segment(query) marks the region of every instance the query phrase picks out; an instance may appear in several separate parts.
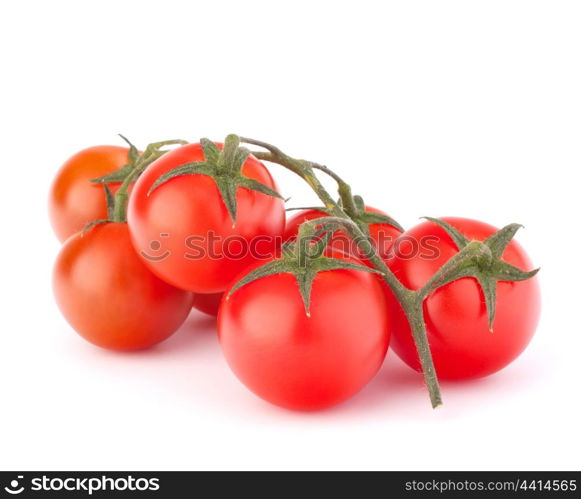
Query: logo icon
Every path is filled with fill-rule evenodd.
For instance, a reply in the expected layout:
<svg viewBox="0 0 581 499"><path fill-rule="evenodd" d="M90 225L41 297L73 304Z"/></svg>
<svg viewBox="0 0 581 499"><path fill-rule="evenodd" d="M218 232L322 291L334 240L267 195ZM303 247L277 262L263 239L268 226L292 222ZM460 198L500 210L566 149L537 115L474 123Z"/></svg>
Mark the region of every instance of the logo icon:
<svg viewBox="0 0 581 499"><path fill-rule="evenodd" d="M8 487L4 487L5 491L9 493L14 495L19 494L24 491L24 487L22 486L21 485L19 489L19 482L18 480L23 480L23 476L19 475L17 480L13 479L10 483Z"/></svg>
<svg viewBox="0 0 581 499"><path fill-rule="evenodd" d="M166 259L172 252L168 250L160 254L160 250L162 247L162 243L158 240L152 240L149 245L149 249L153 252L158 254L151 254L143 250L140 252L143 257L150 261L155 262L160 262ZM161 233L159 238L167 238L171 235L167 233Z"/></svg>

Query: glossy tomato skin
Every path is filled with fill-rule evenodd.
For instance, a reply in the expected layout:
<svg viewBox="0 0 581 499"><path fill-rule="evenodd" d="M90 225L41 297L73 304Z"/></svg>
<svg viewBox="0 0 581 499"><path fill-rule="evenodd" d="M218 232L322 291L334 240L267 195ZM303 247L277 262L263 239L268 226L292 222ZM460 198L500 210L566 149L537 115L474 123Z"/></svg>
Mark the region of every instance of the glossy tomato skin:
<svg viewBox="0 0 581 499"><path fill-rule="evenodd" d="M53 287L57 303L65 318L80 335L95 345L112 350L134 350L146 348L162 341L175 332L188 316L192 302L191 293L170 286L151 273L137 256L132 246L126 224L116 223L107 223L95 226L84 233L78 233L67 240L57 258L53 278Z"/></svg>
<svg viewBox="0 0 581 499"><path fill-rule="evenodd" d="M194 293L193 300L193 307L198 310L208 315L217 316L220 304L224 293L202 294L198 293Z"/></svg>
<svg viewBox="0 0 581 499"><path fill-rule="evenodd" d="M313 284L311 299L311 317L306 315L295 277L290 274L278 274L256 280L239 289L221 304L218 320L218 332L221 345L227 361L238 378L255 394L272 404L295 410L315 410L338 404L361 390L375 374L383 362L389 343L389 325L384 290L374 275L365 272L342 269L318 273ZM335 257L347 258L336 252Z"/></svg>
<svg viewBox="0 0 581 499"><path fill-rule="evenodd" d="M401 235L401 231L394 227L388 224L372 224L369 226L371 238L375 241L377 249L381 257L386 257L394 241ZM288 241L296 238L300 225L306 221L314 219L329 216L325 213L314 209L309 209L300 211L288 219L285 229L284 240ZM333 248L341 251L357 258L361 258L361 254L355 243L342 231L336 231L329 244ZM383 211L366 205L365 211L378 214L387 215Z"/></svg>
<svg viewBox="0 0 581 499"><path fill-rule="evenodd" d="M487 314L482 291L474 278L463 278L443 286L430 296L424 304L426 327L436 370L440 379L461 380L486 376L500 370L514 360L526 347L534 334L540 314L540 294L537 277L519 282L498 282L496 312L492 333L488 330ZM402 251L407 257L395 257L387 262L391 269L402 283L412 289L418 289L446 262L459 251L443 229L434 223L426 221L405 232L403 237L410 237L418 241L426 237L430 238L432 247L436 249L437 256L416 255L410 257L410 252L402 246ZM416 370L421 370L408 323L402 310L392 294L388 291L388 301L392 319L392 348L402 360ZM479 221L464 218L446 217L444 219L471 240L483 240L498 230L494 227ZM501 259L526 271L533 269L530 259L520 245L514 239L507 247Z"/></svg>
<svg viewBox="0 0 581 499"><path fill-rule="evenodd" d="M128 163L129 148L124 147L104 145L91 147L83 150L74 155L65 162L58 172L50 189L49 198L49 215L52 227L59 240L63 242L70 236L80 231L89 223L95 220L107 218L106 200L103 185L91 184L90 180L113 172ZM119 184L109 184L113 192L117 189Z"/></svg>
<svg viewBox="0 0 581 499"><path fill-rule="evenodd" d="M258 260L268 258L280 244L285 218L283 200L244 188L237 188L237 221L234 227L215 182L211 177L203 175L187 175L175 177L159 187L148 196L148 192L155 181L163 174L176 167L186 163L205 160L201 144L190 144L169 152L149 166L136 183L129 203L128 220L134 245L148 267L163 280L177 287L199 293L221 293L237 274ZM255 157L249 157L243 167L241 173L274 189L275 184L268 170Z"/></svg>

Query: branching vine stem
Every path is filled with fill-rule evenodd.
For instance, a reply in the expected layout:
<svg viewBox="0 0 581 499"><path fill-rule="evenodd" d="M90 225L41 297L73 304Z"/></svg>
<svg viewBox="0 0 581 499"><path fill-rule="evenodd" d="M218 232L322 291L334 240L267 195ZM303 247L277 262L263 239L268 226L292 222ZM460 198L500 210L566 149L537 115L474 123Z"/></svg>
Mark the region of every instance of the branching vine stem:
<svg viewBox="0 0 581 499"><path fill-rule="evenodd" d="M370 238L348 215L353 199L349 185L327 167L310 161L292 158L273 145L253 139L241 137L241 142L261 147L267 151L253 151L252 154L259 159L281 165L303 178L315 192L331 215L330 217L316 220L317 225L327 226L332 230L338 226L355 241L371 263L381 274L383 279L399 301L408 319L433 408L440 406L442 402L439 385L427 337L424 318L423 302L439 279L446 278L441 274L445 267L422 289L415 291L409 289L401 283L377 253ZM337 203L314 174L315 169L326 173L337 182L342 203ZM466 260L463 258L451 263L451 266L463 264ZM469 258L465 253L464 257Z"/></svg>
<svg viewBox="0 0 581 499"><path fill-rule="evenodd" d="M304 178L303 170L307 168L311 170L311 175L313 169L319 170L323 172L333 179L338 184L338 190L344 210L347 214L351 214L355 212L356 208L354 203L350 185L331 169L324 165L315 162L299 160L292 158L284 153L278 148L262 141L246 138L241 138L241 141L250 144L265 148L269 152L255 151L251 153L259 159L279 164L286 167ZM298 163L295 169L289 165L289 161ZM324 205L329 209L332 209L326 204Z"/></svg>

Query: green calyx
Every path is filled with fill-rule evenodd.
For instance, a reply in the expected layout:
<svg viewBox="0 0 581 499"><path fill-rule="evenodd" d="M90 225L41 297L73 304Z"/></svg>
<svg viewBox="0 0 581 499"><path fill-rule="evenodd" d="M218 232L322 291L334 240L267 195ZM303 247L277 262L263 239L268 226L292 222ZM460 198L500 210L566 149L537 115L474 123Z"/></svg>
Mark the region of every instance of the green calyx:
<svg viewBox="0 0 581 499"><path fill-rule="evenodd" d="M92 183L99 183L103 184L114 183L122 183L138 168L140 174L147 166L167 152L161 148L167 145L186 145L187 141L176 139L152 143L148 145L143 153L139 153L137 147L133 144L124 136L120 134L118 135L129 145L128 158L128 162L119 169L108 174L91 180Z"/></svg>
<svg viewBox="0 0 581 499"><path fill-rule="evenodd" d="M240 138L236 135L228 135L224 142L224 146L222 150L210 140L203 138L200 141L204 154L205 161L187 163L173 169L159 177L154 183L148 193L149 195L166 182L175 177L185 175L205 175L210 177L215 181L234 226L236 222L237 205L236 194L239 187L243 187L270 196L282 199L281 195L273 189L261 183L242 174L241 170L250 153L246 148L240 147Z"/></svg>
<svg viewBox="0 0 581 499"><path fill-rule="evenodd" d="M476 279L483 292L487 309L489 330L493 332L493 325L496 309L496 299L497 285L499 281L523 281L531 278L539 272L539 268L529 271L524 271L501 260L504 250L514 237L521 225L513 223L504 227L483 241L469 241L461 232L445 221L429 217L424 218L442 227L451 238L459 250L458 254L442 268L442 274L437 280L428 283L425 288L427 294L455 280L465 277L472 277ZM450 267L451 272L446 272L446 267Z"/></svg>
<svg viewBox="0 0 581 499"><path fill-rule="evenodd" d="M250 272L234 285L227 294L227 299L240 288L256 280L267 276L284 273L292 274L296 280L307 317L310 317L310 305L313 282L319 272L343 269L355 270L372 273L381 274L381 272L364 265L336 258L324 256L326 241L319 240L313 243L311 237L317 237L321 233L312 231L314 225L310 224L307 229L312 233L307 236L303 233L297 242L287 243L283 248L283 257L272 261Z"/></svg>
<svg viewBox="0 0 581 499"><path fill-rule="evenodd" d="M93 226L110 222L115 222L122 223L126 222L126 215L129 192L129 187L151 163L169 151L163 148L169 145L186 145L187 141L176 139L157 142L149 144L141 155L137 149L124 135L119 136L129 144L128 163L117 170L107 175L97 178L91 180L91 182L103 185L107 209L107 219L101 219L93 221L86 225L83 230L83 234ZM114 196L108 186L109 182L110 183L122 183Z"/></svg>
<svg viewBox="0 0 581 499"><path fill-rule="evenodd" d="M136 146L122 134L117 135L129 145L128 158L127 157L128 162L119 169L111 173L91 180L92 183L119 183L124 181L134 168L140 156L140 154Z"/></svg>

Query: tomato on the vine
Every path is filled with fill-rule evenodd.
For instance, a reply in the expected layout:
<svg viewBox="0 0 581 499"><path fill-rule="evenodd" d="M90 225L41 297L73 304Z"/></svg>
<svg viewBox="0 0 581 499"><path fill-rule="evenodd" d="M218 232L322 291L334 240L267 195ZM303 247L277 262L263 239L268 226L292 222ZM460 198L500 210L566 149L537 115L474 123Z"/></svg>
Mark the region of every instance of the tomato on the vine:
<svg viewBox="0 0 581 499"><path fill-rule="evenodd" d="M149 347L166 339L178 329L190 312L192 303L192 294L176 288L164 282L149 271L135 252L131 243L127 225L123 223L103 223L90 228L84 233L78 233L68 239L58 255L54 270L53 285L57 303L65 318L80 335L95 345L112 350L134 350Z"/></svg>
<svg viewBox="0 0 581 499"><path fill-rule="evenodd" d="M114 172L130 162L129 155L130 149L125 147L105 145L87 148L75 154L64 163L58 172L51 187L49 197L49 216L54 231L58 238L62 242L72 235L80 231L89 223L95 220L107 218L107 209L103 186L89 181ZM118 187L119 183L108 184L113 193Z"/></svg>
<svg viewBox="0 0 581 499"><path fill-rule="evenodd" d="M489 330L487 310L482 289L474 277L465 277L444 285L428 297L424 303L425 320L429 343L438 377L442 379L467 379L485 376L500 370L516 358L527 346L533 335L539 318L540 308L540 294L536 277L518 282L499 281L496 290L496 311L492 331ZM405 232L402 237L401 248L387 263L396 276L404 285L413 290L419 289L448 261L458 252L458 248L443 228L430 221L426 221ZM416 370L421 369L408 322L399 304L392 294L388 292L388 300L392 322L392 347L399 357ZM465 218L447 217L443 219L470 240L483 241L497 231L494 227L479 221ZM502 260L521 269L532 269L531 262L523 248L513 239L502 253ZM427 237L430 241L428 252L416 251Z"/></svg>
<svg viewBox="0 0 581 499"><path fill-rule="evenodd" d="M221 293L237 274L253 263L271 257L280 241L284 226L285 215L283 200L240 186L230 200L236 207L236 219L235 224L214 178L204 174L185 174L172 178L153 190L155 182L172 170L185 164L208 162L202 144L189 144L170 151L150 165L135 184L128 206L128 221L134 246L147 266L160 278L177 287L199 293ZM276 185L266 167L253 156L249 156L242 165L241 175L274 190Z"/></svg>
<svg viewBox="0 0 581 499"><path fill-rule="evenodd" d="M388 255L389 250L396 239L401 235L402 231L392 225L385 223L373 223L369 225L369 233L380 256L384 257ZM314 209L306 209L300 211L288 219L286 224L284 238L285 242L296 238L300 225L305 222L311 220L329 216L327 213ZM351 240L343 231L339 230L334 233L329 242L329 246L350 255L361 259L363 256L355 241ZM382 215L388 215L380 210L370 206L365 206L365 212Z"/></svg>
<svg viewBox="0 0 581 499"><path fill-rule="evenodd" d="M361 390L375 374L383 362L389 343L389 324L384 290L375 275L359 270L339 269L319 272L312 283L310 316L307 315L295 276L288 273L268 275L255 280L235 290L221 305L218 317L218 334L225 357L233 371L248 388L262 398L276 405L297 410L313 410L331 406L343 401ZM335 250L331 256L344 261L357 261Z"/></svg>

